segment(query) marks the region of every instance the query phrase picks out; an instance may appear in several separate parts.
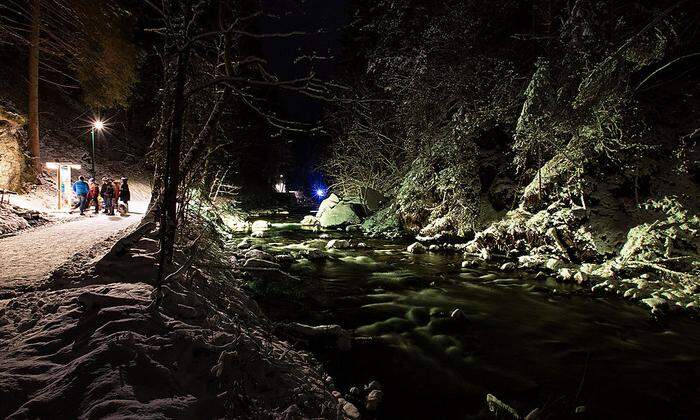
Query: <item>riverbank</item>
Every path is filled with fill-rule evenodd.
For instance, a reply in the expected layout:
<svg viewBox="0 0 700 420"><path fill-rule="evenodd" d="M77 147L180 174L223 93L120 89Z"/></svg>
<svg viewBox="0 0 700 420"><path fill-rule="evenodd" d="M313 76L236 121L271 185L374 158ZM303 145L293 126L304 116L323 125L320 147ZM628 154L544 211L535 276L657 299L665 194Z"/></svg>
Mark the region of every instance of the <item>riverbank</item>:
<svg viewBox="0 0 700 420"><path fill-rule="evenodd" d="M150 306L158 245L150 224L145 224L136 232L105 248L101 256L71 261L44 281L0 300L0 416L9 418L34 417L75 418L79 416L116 416L264 418L336 417L337 404L331 393L331 381L310 355L277 338L272 325L240 288L240 281L227 274L231 270L200 267L187 268L163 287L162 303L155 312ZM187 265L188 257L178 252L177 266Z"/></svg>
<svg viewBox="0 0 700 420"><path fill-rule="evenodd" d="M488 394L496 395L523 416L538 408L540 415L556 418L606 418L625 412L624 418L652 417L683 418L697 408L690 395L694 389L697 322L688 317L651 317L647 309L610 295L592 294L576 284L536 278L535 272L517 269L505 272L496 257L462 269L462 252L409 253L409 241L365 236L354 230L306 228L285 217L254 223L259 229L233 234L226 248L248 294L254 298L287 338L312 351L332 377L343 401L352 398L351 387L361 394L352 403L361 408L366 396L362 385L377 381L382 385L383 400L376 413L378 418L493 418L485 404ZM310 333L285 327L295 323L318 326L338 325Z"/></svg>

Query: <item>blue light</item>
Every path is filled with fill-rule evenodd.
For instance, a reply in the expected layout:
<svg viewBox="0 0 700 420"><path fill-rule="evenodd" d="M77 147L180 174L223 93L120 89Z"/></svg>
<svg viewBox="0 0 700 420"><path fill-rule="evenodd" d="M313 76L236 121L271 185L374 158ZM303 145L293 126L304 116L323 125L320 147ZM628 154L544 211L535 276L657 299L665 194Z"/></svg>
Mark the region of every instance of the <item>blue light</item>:
<svg viewBox="0 0 700 420"><path fill-rule="evenodd" d="M319 197L324 197L326 193L324 190L319 188L319 189L316 190L316 195Z"/></svg>

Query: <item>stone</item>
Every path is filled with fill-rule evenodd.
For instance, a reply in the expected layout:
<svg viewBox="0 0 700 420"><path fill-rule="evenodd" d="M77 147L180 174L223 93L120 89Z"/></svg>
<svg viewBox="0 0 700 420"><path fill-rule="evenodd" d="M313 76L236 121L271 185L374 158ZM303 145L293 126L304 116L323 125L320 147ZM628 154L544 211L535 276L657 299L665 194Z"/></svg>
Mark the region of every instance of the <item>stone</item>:
<svg viewBox="0 0 700 420"><path fill-rule="evenodd" d="M300 222L301 226L308 227L313 227L318 226L320 225L320 221L315 216L311 215L306 215Z"/></svg>
<svg viewBox="0 0 700 420"><path fill-rule="evenodd" d="M236 246L237 249L245 249L250 248L252 244L251 244L250 240L246 239L244 239L240 241Z"/></svg>
<svg viewBox="0 0 700 420"><path fill-rule="evenodd" d="M364 249L368 248L368 245L366 243L362 242L358 243L356 243L358 244L354 247L360 249Z"/></svg>
<svg viewBox="0 0 700 420"><path fill-rule="evenodd" d="M464 260L466 261L462 261L461 266L463 268L474 268L479 266L479 262L475 260Z"/></svg>
<svg viewBox="0 0 700 420"><path fill-rule="evenodd" d="M328 242L326 246L326 249L347 249L351 247L351 243L347 240L339 239L333 239Z"/></svg>
<svg viewBox="0 0 700 420"><path fill-rule="evenodd" d="M273 260L273 256L268 253L258 249L254 249L247 251L245 254L245 258L248 259L253 259L253 258L266 260L270 261Z"/></svg>
<svg viewBox="0 0 700 420"><path fill-rule="evenodd" d="M540 280L544 280L548 277L547 274L542 271L538 271L535 276L535 279Z"/></svg>
<svg viewBox="0 0 700 420"><path fill-rule="evenodd" d="M546 258L542 256L538 255L525 255L518 257L518 264L520 268L529 269L539 267L546 263Z"/></svg>
<svg viewBox="0 0 700 420"><path fill-rule="evenodd" d="M251 238L262 238L266 237L266 235L265 231L261 230L257 230L259 231L253 231L255 232L251 233Z"/></svg>
<svg viewBox="0 0 700 420"><path fill-rule="evenodd" d="M487 248L482 248L480 254L480 258L485 261L490 261L492 257L490 253Z"/></svg>
<svg viewBox="0 0 700 420"><path fill-rule="evenodd" d="M408 252L414 254L422 254L426 252L426 247L422 244L419 242L414 242L414 243L408 246L407 249Z"/></svg>
<svg viewBox="0 0 700 420"><path fill-rule="evenodd" d="M573 278L573 274L570 269L566 268L560 268L557 273L559 279L563 281L571 281Z"/></svg>
<svg viewBox="0 0 700 420"><path fill-rule="evenodd" d="M325 228L340 228L349 225L357 225L361 223L360 217L351 204L340 202L330 208L325 209L318 217L321 226Z"/></svg>
<svg viewBox="0 0 700 420"><path fill-rule="evenodd" d="M360 232L361 230L361 225L348 225L345 229L345 231L349 233L353 233Z"/></svg>
<svg viewBox="0 0 700 420"><path fill-rule="evenodd" d="M546 263L546 267L549 269L553 271L558 271L559 269L564 267L565 265L564 261L561 260L556 258L549 258Z"/></svg>
<svg viewBox="0 0 700 420"><path fill-rule="evenodd" d="M467 253L473 254L478 252L479 248L479 244L474 241L471 241L464 246L464 251Z"/></svg>
<svg viewBox="0 0 700 420"><path fill-rule="evenodd" d="M340 202L340 198L336 194L332 193L327 198L322 201L316 214L316 218L320 218L323 213L330 209L334 207Z"/></svg>
<svg viewBox="0 0 700 420"><path fill-rule="evenodd" d="M663 308L667 306L667 302L665 299L656 297L652 297L650 298L642 299L642 302L648 306L652 309L652 311L658 310Z"/></svg>
<svg viewBox="0 0 700 420"><path fill-rule="evenodd" d="M363 204L372 212L379 210L387 201L387 197L380 192L372 188L366 187L362 187L360 190L360 198Z"/></svg>
<svg viewBox="0 0 700 420"><path fill-rule="evenodd" d="M281 267L278 263L261 259L255 258L250 258L252 259L247 259L243 266L246 268L259 268L274 269L278 269Z"/></svg>
<svg viewBox="0 0 700 420"><path fill-rule="evenodd" d="M298 255L312 261L322 260L326 258L326 254L322 251L317 249L303 249L298 252Z"/></svg>
<svg viewBox="0 0 700 420"><path fill-rule="evenodd" d="M502 264L500 268L501 271L512 271L516 269L517 268L515 263L511 262L507 262L503 264Z"/></svg>
<svg viewBox="0 0 700 420"><path fill-rule="evenodd" d="M257 220L252 223L251 228L252 230L256 231L269 229L271 227L271 223L267 221L263 220Z"/></svg>
<svg viewBox="0 0 700 420"><path fill-rule="evenodd" d="M581 271L577 271L574 275L573 278L576 283L580 285L581 284L582 284L588 280L588 275L585 273Z"/></svg>
<svg viewBox="0 0 700 420"><path fill-rule="evenodd" d="M369 383L370 384L365 385L365 391L370 392L373 390L382 390L383 388L379 382L375 380L374 380Z"/></svg>
<svg viewBox="0 0 700 420"><path fill-rule="evenodd" d="M330 235L326 233L323 233L319 235L319 239L329 239L330 237Z"/></svg>
<svg viewBox="0 0 700 420"><path fill-rule="evenodd" d="M282 266L288 267L292 265L293 264L295 260L293 256L289 254L280 254L274 256L274 261Z"/></svg>
<svg viewBox="0 0 700 420"><path fill-rule="evenodd" d="M369 411L376 411L383 398L383 391L376 389L373 390L367 395L365 408Z"/></svg>
<svg viewBox="0 0 700 420"><path fill-rule="evenodd" d="M350 402L344 402L346 403L342 406L342 410L344 415L347 419L360 419L361 416L359 411L355 405Z"/></svg>

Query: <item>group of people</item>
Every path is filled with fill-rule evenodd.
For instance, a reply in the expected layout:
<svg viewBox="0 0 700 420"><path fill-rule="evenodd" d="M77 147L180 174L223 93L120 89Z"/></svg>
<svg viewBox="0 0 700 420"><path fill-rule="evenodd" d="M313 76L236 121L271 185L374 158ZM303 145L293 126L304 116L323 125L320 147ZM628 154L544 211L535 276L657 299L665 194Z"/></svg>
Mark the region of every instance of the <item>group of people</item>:
<svg viewBox="0 0 700 420"><path fill-rule="evenodd" d="M84 176L81 175L73 185L72 189L78 199L71 211L80 208L80 214L84 216L86 209L94 205L94 213L98 214L101 206L104 213L110 215L115 215L115 208L122 214L128 213L128 204L130 200L130 191L127 178L123 177L119 180L113 180L103 176L101 186L94 178L90 178L86 183Z"/></svg>

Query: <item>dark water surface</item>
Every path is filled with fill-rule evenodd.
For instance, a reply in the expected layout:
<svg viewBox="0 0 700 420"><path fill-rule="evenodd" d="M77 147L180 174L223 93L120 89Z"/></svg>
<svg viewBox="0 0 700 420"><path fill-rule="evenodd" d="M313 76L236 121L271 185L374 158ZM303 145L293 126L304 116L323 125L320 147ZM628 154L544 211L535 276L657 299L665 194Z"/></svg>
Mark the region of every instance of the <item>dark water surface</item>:
<svg viewBox="0 0 700 420"><path fill-rule="evenodd" d="M330 259L316 263L300 260L290 271L303 279L308 288L295 299L269 299L261 304L273 319L289 319L315 324L335 323L376 339L354 346L350 352L322 351L318 355L340 387L377 380L384 385L385 399L380 417L387 419L461 419L482 417L487 392L516 408L522 416L538 406L552 418L574 418L687 419L700 418L700 322L684 317L655 321L644 308L612 297L596 298L558 284L536 281L524 273L502 273L495 269L461 270L459 255L412 255L405 252L405 243L360 238L369 245L369 250L329 250ZM327 240L318 240L319 233L302 230L298 224L276 223L265 239L257 240L266 250L288 252L302 246L324 249ZM450 317L455 308L461 310L465 317ZM585 406L585 413L573 415L576 406ZM345 233L331 233L332 237L346 237Z"/></svg>

